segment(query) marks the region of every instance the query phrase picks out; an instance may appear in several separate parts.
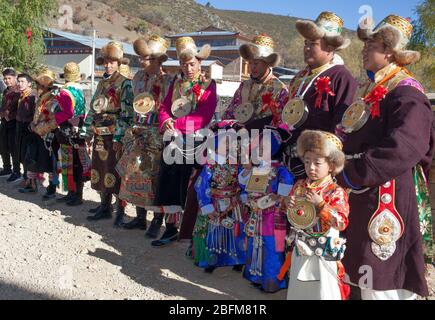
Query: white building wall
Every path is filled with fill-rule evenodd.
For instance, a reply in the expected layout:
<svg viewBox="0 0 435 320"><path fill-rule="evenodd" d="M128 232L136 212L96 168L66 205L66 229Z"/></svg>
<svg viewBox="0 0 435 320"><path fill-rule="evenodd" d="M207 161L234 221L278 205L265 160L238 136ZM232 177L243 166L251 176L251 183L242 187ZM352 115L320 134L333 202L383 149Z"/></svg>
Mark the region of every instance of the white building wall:
<svg viewBox="0 0 435 320"><path fill-rule="evenodd" d="M43 59L45 64L56 67L62 69L66 63L71 62L75 62L79 64L81 73L86 74L86 78L90 77L92 72L92 54L62 54L58 55L44 55Z"/></svg>

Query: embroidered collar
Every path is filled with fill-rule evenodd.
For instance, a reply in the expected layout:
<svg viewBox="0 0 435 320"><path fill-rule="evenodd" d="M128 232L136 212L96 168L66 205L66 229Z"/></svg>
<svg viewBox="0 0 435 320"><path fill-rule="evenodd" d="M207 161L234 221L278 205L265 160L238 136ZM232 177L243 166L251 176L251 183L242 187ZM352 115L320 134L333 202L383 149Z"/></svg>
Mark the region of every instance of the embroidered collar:
<svg viewBox="0 0 435 320"><path fill-rule="evenodd" d="M376 84L383 80L385 77L395 69L398 67L397 64L393 63L391 63L374 74L374 81Z"/></svg>

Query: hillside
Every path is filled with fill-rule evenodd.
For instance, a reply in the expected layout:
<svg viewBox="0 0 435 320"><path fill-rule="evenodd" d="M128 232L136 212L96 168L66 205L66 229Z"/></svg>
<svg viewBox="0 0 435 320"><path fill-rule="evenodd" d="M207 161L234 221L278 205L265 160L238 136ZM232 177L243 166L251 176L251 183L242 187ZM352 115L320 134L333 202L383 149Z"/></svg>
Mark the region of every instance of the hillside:
<svg viewBox="0 0 435 320"><path fill-rule="evenodd" d="M178 33L196 31L211 25L227 30L238 31L249 37L265 32L271 35L275 40L278 52L282 53L284 66L292 68L300 68L304 65L302 56L303 40L295 30L295 21L299 18L293 17L259 13L227 10L221 10L200 5L193 0L101 0L97 1L87 0L58 0L59 5L67 4L73 8L74 32L88 34L95 28L100 36L129 42L133 42L138 36L154 33L162 35L170 35ZM355 32L345 30L346 34L353 40L351 46L340 54L353 74L357 77L365 76L361 70L361 57L362 43L357 40ZM430 64L434 57L428 57L421 63L412 69L418 76L424 77L423 73L418 70ZM56 27L60 13L51 22L51 27ZM426 79L428 83L431 79Z"/></svg>

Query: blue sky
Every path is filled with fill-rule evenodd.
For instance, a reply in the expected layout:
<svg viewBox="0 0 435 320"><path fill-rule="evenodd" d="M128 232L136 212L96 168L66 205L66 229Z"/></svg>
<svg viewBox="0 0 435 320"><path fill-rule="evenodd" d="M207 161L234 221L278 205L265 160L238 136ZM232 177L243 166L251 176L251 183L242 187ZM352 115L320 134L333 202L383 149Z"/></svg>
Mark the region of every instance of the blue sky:
<svg viewBox="0 0 435 320"><path fill-rule="evenodd" d="M332 1L320 0L284 0L286 1L273 0L197 0L198 3L205 4L209 1L215 8L226 9L263 12L312 19L314 20L320 12L326 10L335 12L344 19L345 27L350 29L355 30L359 20L364 13L359 13L360 7L366 5L372 7L374 20L378 22L386 16L392 13L405 17L411 17L412 19L416 17L414 9L422 0L336 0Z"/></svg>

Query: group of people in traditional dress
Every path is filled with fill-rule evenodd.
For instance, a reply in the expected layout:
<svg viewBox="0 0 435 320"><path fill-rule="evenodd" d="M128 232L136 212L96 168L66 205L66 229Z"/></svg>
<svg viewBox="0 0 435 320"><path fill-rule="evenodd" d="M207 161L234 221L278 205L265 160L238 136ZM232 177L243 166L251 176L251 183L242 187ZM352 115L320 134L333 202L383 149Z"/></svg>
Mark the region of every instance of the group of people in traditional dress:
<svg viewBox="0 0 435 320"><path fill-rule="evenodd" d="M268 293L287 288L287 299L412 299L428 295L424 264L432 261L432 234L427 179L434 152L433 112L422 87L406 67L419 59L419 53L405 49L412 34L412 24L402 17L390 15L375 27L372 20L367 19L358 26L358 38L364 42L363 63L369 79L360 86L337 54L351 43L343 34L343 20L332 12L322 12L315 21L302 20L296 21L296 29L305 38L303 54L306 65L287 86L274 75L273 68L279 65L280 57L270 36L262 34L240 47L240 56L249 63L250 78L241 83L230 104L223 111L218 108L217 84L201 70L201 63L211 55L209 44L199 48L191 37L181 37L175 42L181 72L174 77L163 72L162 65L168 58L166 40L157 35L135 41L133 45L143 68L131 79L123 71L129 62L120 43L113 41L101 49L101 56L96 61L105 71L87 111L83 91L78 83L80 72L78 65L72 62L65 65L63 86L56 86L53 72L46 70L35 78L6 69L2 72L6 86L1 107L0 145L3 169L0 173L9 183L24 178L19 192L35 193L45 172L50 180L43 200L53 200L61 181L68 194L55 200L70 206L83 204L83 185L88 179L101 198L98 208L90 209L89 221L110 219L115 211L114 225L121 228L145 230L153 247L164 247L177 240L187 239L192 242L186 255L209 274L219 267L231 266L256 287ZM136 207L136 217L125 222L125 208L128 203ZM153 218L148 227L147 214L153 212ZM207 138L214 143L204 148ZM158 237L164 221L166 229Z"/></svg>

